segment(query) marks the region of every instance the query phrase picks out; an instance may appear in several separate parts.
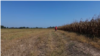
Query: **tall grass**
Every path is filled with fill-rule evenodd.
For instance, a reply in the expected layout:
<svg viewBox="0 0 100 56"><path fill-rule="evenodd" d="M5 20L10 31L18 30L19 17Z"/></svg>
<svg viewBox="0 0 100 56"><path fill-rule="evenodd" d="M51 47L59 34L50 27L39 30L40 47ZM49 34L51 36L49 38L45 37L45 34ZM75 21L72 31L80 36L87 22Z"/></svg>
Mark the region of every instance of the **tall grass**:
<svg viewBox="0 0 100 56"><path fill-rule="evenodd" d="M71 23L71 24L58 27L58 30L70 31L79 33L84 34L88 36L93 36L93 37L97 36L99 39L100 37L100 14L99 16L95 18L93 17L90 21L88 20L84 21L76 22ZM92 38L92 37L91 37L91 38Z"/></svg>

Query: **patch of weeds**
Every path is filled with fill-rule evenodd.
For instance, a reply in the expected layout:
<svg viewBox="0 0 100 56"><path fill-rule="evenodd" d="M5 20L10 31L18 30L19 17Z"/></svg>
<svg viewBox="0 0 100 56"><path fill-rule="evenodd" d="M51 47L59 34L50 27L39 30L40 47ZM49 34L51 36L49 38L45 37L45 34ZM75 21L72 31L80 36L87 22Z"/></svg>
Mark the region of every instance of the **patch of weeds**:
<svg viewBox="0 0 100 56"><path fill-rule="evenodd" d="M98 38L96 37L95 36L92 40L96 42L98 42Z"/></svg>
<svg viewBox="0 0 100 56"><path fill-rule="evenodd" d="M19 37L17 36L12 36L8 39L11 40Z"/></svg>
<svg viewBox="0 0 100 56"><path fill-rule="evenodd" d="M0 39L5 39L2 37L0 37Z"/></svg>
<svg viewBox="0 0 100 56"><path fill-rule="evenodd" d="M88 56L93 56L89 53L85 54Z"/></svg>
<svg viewBox="0 0 100 56"><path fill-rule="evenodd" d="M29 55L31 56L35 56L34 53L30 53Z"/></svg>
<svg viewBox="0 0 100 56"><path fill-rule="evenodd" d="M65 50L59 50L57 53L57 54L62 55L64 51Z"/></svg>
<svg viewBox="0 0 100 56"><path fill-rule="evenodd" d="M64 52L63 50L56 50L52 52L51 55L52 56L62 56Z"/></svg>
<svg viewBox="0 0 100 56"><path fill-rule="evenodd" d="M56 33L52 32L53 35L56 35L54 34Z"/></svg>
<svg viewBox="0 0 100 56"><path fill-rule="evenodd" d="M15 38L13 36L8 39L11 40Z"/></svg>
<svg viewBox="0 0 100 56"><path fill-rule="evenodd" d="M55 56L55 53L53 52L52 51L51 56Z"/></svg>
<svg viewBox="0 0 100 56"><path fill-rule="evenodd" d="M66 36L69 37L71 36Z"/></svg>
<svg viewBox="0 0 100 56"><path fill-rule="evenodd" d="M42 37L38 37L39 41L41 38Z"/></svg>
<svg viewBox="0 0 100 56"><path fill-rule="evenodd" d="M65 35L65 33L62 33L62 35Z"/></svg>
<svg viewBox="0 0 100 56"><path fill-rule="evenodd" d="M69 48L73 47L73 46L76 44L72 42L69 44Z"/></svg>

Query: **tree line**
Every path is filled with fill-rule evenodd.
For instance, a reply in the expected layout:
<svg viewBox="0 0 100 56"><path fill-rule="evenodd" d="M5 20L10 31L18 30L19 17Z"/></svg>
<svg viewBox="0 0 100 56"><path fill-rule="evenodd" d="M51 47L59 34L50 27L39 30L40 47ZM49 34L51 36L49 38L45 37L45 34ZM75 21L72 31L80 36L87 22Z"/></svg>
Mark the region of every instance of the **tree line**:
<svg viewBox="0 0 100 56"><path fill-rule="evenodd" d="M1 24L1 29L26 29L37 28L43 28L41 27L6 27L2 25Z"/></svg>
<svg viewBox="0 0 100 56"><path fill-rule="evenodd" d="M43 29L43 27L7 27L3 25L1 25L1 29ZM50 29L53 28L55 27L53 27L49 26L51 27L46 27Z"/></svg>

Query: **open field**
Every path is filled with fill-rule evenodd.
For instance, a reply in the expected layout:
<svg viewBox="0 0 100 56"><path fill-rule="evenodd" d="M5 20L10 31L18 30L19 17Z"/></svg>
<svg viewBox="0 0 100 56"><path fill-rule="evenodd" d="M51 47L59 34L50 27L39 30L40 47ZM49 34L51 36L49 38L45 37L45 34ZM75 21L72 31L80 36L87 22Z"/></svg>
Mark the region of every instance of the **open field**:
<svg viewBox="0 0 100 56"><path fill-rule="evenodd" d="M54 29L1 29L1 56L100 56L100 39L96 40L97 41L92 41L91 39L84 37L86 36L81 35L71 32L67 32L59 30L58 29L55 33Z"/></svg>

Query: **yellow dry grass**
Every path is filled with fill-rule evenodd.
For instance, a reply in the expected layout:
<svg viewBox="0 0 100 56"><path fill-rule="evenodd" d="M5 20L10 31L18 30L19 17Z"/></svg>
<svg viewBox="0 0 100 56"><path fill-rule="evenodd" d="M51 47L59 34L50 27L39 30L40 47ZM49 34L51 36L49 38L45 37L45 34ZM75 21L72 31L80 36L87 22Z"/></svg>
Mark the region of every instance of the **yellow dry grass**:
<svg viewBox="0 0 100 56"><path fill-rule="evenodd" d="M65 49L66 45L65 47L66 41L63 39L62 39L61 35L54 31L55 30L49 29L1 29L1 38L2 42L1 40L2 46L2 53L12 48L16 49L17 48L15 46L19 45L20 47L20 43L26 42L23 44L27 45L29 43L26 41L31 41L33 38L33 42L34 40L35 42L33 46L35 47L31 48L33 50L27 55L32 56L36 56L40 55L45 56L43 55L50 56L56 56L66 55L68 54L62 52L66 50ZM7 56L5 54L2 54L2 56L4 55ZM29 44L31 45L30 42ZM44 53L46 54L41 54ZM29 51L28 49L27 51Z"/></svg>
<svg viewBox="0 0 100 56"><path fill-rule="evenodd" d="M100 39L95 37L96 38L92 39L86 36L79 34L78 34L74 32L63 31L59 31L61 32L68 37L72 39L70 40L73 40L85 43L89 44L95 47L96 48L100 49Z"/></svg>
<svg viewBox="0 0 100 56"><path fill-rule="evenodd" d="M98 42L92 41L92 40L85 37L86 36L76 34L76 33L61 31L60 30L56 31L53 29L1 29L1 45L2 43L1 48L2 46L1 51L1 55L4 56L69 56L73 55L72 56L76 54L85 56L89 56L87 54L80 50L76 50L79 48L75 49L77 48L74 48L77 43L78 45L78 42L74 43L74 41L79 41L80 44L80 42L84 43L88 43L96 47L97 48L99 48L100 46L99 42L100 40L96 41ZM72 53L72 54L69 53L73 52ZM91 56L90 53L89 55ZM85 47L87 47L86 45ZM80 49L82 49L81 47Z"/></svg>

